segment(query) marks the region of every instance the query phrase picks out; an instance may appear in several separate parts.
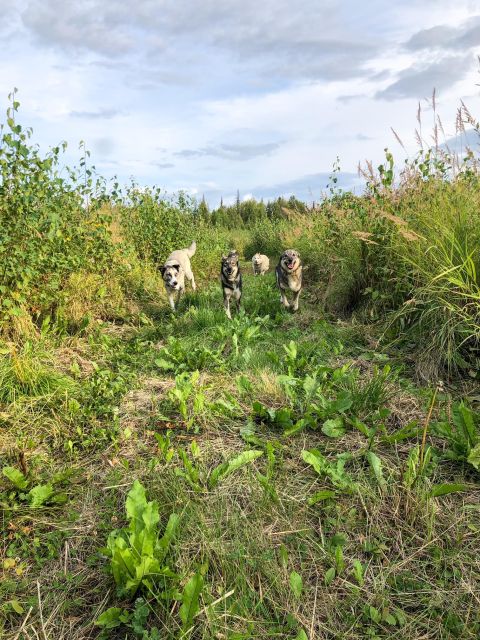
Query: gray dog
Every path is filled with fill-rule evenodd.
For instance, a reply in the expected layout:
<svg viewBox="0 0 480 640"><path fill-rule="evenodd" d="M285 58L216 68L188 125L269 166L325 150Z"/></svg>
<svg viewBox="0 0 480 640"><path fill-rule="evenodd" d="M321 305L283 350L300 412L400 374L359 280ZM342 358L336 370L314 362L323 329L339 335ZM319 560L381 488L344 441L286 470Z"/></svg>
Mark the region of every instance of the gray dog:
<svg viewBox="0 0 480 640"><path fill-rule="evenodd" d="M230 301L233 296L236 303L237 311L240 309L240 304L242 293L242 278L240 270L238 253L235 251L230 251L228 256L222 256L221 267L221 283L223 294L224 305L227 317L231 320Z"/></svg>
<svg viewBox="0 0 480 640"><path fill-rule="evenodd" d="M195 254L197 242L193 241L189 248L182 249L174 251L169 255L165 263L160 269L165 285L170 305L173 311L175 310L174 295L176 291L177 294L177 305L185 288L185 278L190 282L194 292L196 289L195 280L191 268L190 259Z"/></svg>
<svg viewBox="0 0 480 640"><path fill-rule="evenodd" d="M302 287L302 265L299 254L296 250L290 249L285 251L281 256L278 264L276 268L276 276L277 284L280 290L280 302L287 308L291 307L286 296L286 291L290 290L293 294L292 307L292 311L297 311L299 304L299 298Z"/></svg>

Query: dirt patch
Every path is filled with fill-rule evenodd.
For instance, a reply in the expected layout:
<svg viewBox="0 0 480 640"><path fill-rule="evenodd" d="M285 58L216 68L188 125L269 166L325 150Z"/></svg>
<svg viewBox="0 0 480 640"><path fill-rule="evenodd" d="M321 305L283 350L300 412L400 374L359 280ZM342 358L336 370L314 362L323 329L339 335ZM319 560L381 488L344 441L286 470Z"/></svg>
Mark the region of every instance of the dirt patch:
<svg viewBox="0 0 480 640"><path fill-rule="evenodd" d="M87 358L79 349L70 347L65 347L57 350L55 360L58 368L62 373L71 374L72 372L72 365L78 366L78 373L79 377L84 378L89 377L94 372L94 365L93 361Z"/></svg>
<svg viewBox="0 0 480 640"><path fill-rule="evenodd" d="M139 426L147 424L150 419L157 411L159 402L164 398L169 389L174 386L174 382L168 379L152 378L146 378L140 381L140 387L130 391L125 395L120 404L119 416L122 426Z"/></svg>

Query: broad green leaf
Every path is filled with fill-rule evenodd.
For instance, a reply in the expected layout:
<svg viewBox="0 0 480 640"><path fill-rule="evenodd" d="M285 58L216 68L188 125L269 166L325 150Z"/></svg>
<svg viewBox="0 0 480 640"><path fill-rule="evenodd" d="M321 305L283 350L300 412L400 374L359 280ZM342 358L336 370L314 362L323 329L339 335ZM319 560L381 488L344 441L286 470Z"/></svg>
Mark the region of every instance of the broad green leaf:
<svg viewBox="0 0 480 640"><path fill-rule="evenodd" d="M325 582L326 586L329 586L333 581L336 575L336 572L334 567L332 567L326 571L325 576Z"/></svg>
<svg viewBox="0 0 480 640"><path fill-rule="evenodd" d="M376 454L369 450L366 455L368 461L372 469L377 480L379 486L384 490L386 486L386 482L383 475L382 461L380 459Z"/></svg>
<svg viewBox="0 0 480 640"><path fill-rule="evenodd" d="M353 573L356 580L359 585L359 586L363 586L364 582L364 568L361 562L357 559L356 558L353 562Z"/></svg>
<svg viewBox="0 0 480 640"><path fill-rule="evenodd" d="M176 369L175 368L175 364L163 358L159 358L154 361L155 365L161 369L167 371Z"/></svg>
<svg viewBox="0 0 480 640"><path fill-rule="evenodd" d="M342 413L349 409L352 406L353 402L351 395L349 391L342 391L338 393L337 397L333 403L332 403L331 407L334 412Z"/></svg>
<svg viewBox="0 0 480 640"><path fill-rule="evenodd" d="M274 422L280 427L286 429L290 428L293 424L292 417L291 418L292 413L291 409L287 408L281 408L276 410Z"/></svg>
<svg viewBox="0 0 480 640"><path fill-rule="evenodd" d="M214 468L210 475L208 482L209 488L214 488L222 478L226 477L236 470L263 455L263 451L253 450L249 450L243 452L231 460L221 464Z"/></svg>
<svg viewBox="0 0 480 640"><path fill-rule="evenodd" d="M320 383L316 378L311 376L307 375L304 380L303 384L303 388L305 392L307 402L313 397L319 387Z"/></svg>
<svg viewBox="0 0 480 640"><path fill-rule="evenodd" d="M177 513L172 513L169 518L163 537L158 541L158 548L162 550L161 558L163 558L166 554L171 543L176 533L179 523L180 519Z"/></svg>
<svg viewBox="0 0 480 640"><path fill-rule="evenodd" d="M290 572L290 586L293 593L296 599L300 599L303 589L303 582L302 577L295 571Z"/></svg>
<svg viewBox="0 0 480 640"><path fill-rule="evenodd" d="M459 484L453 483L451 484L438 484L433 486L430 492L430 497L437 497L445 495L456 492L462 492L468 490L468 486L464 484Z"/></svg>
<svg viewBox="0 0 480 640"><path fill-rule="evenodd" d="M284 436L290 436L312 425L312 420L308 418L301 418L288 428L284 432Z"/></svg>
<svg viewBox="0 0 480 640"><path fill-rule="evenodd" d="M41 506L51 497L53 493L53 486L49 483L44 485L38 485L31 489L28 494L29 498L30 506L33 508L37 508Z"/></svg>
<svg viewBox="0 0 480 640"><path fill-rule="evenodd" d="M285 545L283 544L282 544L279 549L279 554L281 563L284 569L288 566L288 551Z"/></svg>
<svg viewBox="0 0 480 640"><path fill-rule="evenodd" d="M408 455L405 471L403 475L403 481L406 487L412 487L415 482L417 478L420 455L420 449L419 445L415 445L410 451Z"/></svg>
<svg viewBox="0 0 480 640"><path fill-rule="evenodd" d="M480 443L475 446L475 447L471 449L467 458L467 462L473 466L477 471L480 471Z"/></svg>
<svg viewBox="0 0 480 640"><path fill-rule="evenodd" d="M299 629L298 633L294 640L308 640L308 637L306 633L303 629Z"/></svg>
<svg viewBox="0 0 480 640"><path fill-rule="evenodd" d="M200 573L196 573L186 584L182 595L182 604L179 611L180 618L183 626L183 630L187 630L191 625L195 616L199 609L199 598L203 588L204 581L203 577Z"/></svg>
<svg viewBox="0 0 480 640"><path fill-rule="evenodd" d="M347 421L369 439L372 435L372 430L368 428L365 424L358 419L359 418L354 417L353 419Z"/></svg>
<svg viewBox="0 0 480 640"><path fill-rule="evenodd" d="M302 457L304 461L313 466L313 467L318 474L322 475L327 464L326 458L318 450L314 449L312 450L302 450Z"/></svg>
<svg viewBox="0 0 480 640"><path fill-rule="evenodd" d="M452 413L455 426L461 430L465 439L467 442L469 447L475 447L477 443L478 438L474 422L474 412L462 402L455 406Z"/></svg>
<svg viewBox="0 0 480 640"><path fill-rule="evenodd" d="M396 618L391 614L387 612L382 617L385 622L390 625L395 626L397 622Z"/></svg>
<svg viewBox="0 0 480 640"><path fill-rule="evenodd" d="M423 427L418 426L418 421L415 420L409 423L392 434L383 438L388 442L391 443L399 442L412 437L416 437L421 432Z"/></svg>
<svg viewBox="0 0 480 640"><path fill-rule="evenodd" d="M340 575L344 568L345 564L343 554L342 544L335 547L335 563L336 575Z"/></svg>
<svg viewBox="0 0 480 640"><path fill-rule="evenodd" d="M335 491L331 490L320 490L308 499L308 503L311 507L321 501L327 500L335 497L336 495Z"/></svg>
<svg viewBox="0 0 480 640"><path fill-rule="evenodd" d="M24 613L24 609L20 603L17 599L12 599L14 600L10 600L9 603L14 611L18 614L20 615L20 614Z"/></svg>
<svg viewBox="0 0 480 640"><path fill-rule="evenodd" d="M95 620L94 624L102 627L106 629L112 629L117 627L128 622L130 615L128 611L124 609L117 607L111 607L104 612Z"/></svg>
<svg viewBox="0 0 480 640"><path fill-rule="evenodd" d="M345 433L345 428L341 416L336 418L330 419L325 421L321 429L323 433L329 437L334 438L338 438L342 437Z"/></svg>
<svg viewBox="0 0 480 640"><path fill-rule="evenodd" d="M373 622L379 623L381 620L381 615L379 611L375 607L371 606L368 607L368 612L370 617Z"/></svg>
<svg viewBox="0 0 480 640"><path fill-rule="evenodd" d="M288 345L283 345L283 347L289 359L294 360L297 358L297 347L296 343L292 340L291 340Z"/></svg>
<svg viewBox="0 0 480 640"><path fill-rule="evenodd" d="M141 483L137 480L135 480L130 491L127 495L125 506L127 515L131 522L129 526L130 531L135 532L138 528L143 529L142 519L142 515L147 503L145 489Z"/></svg>
<svg viewBox="0 0 480 640"><path fill-rule="evenodd" d="M16 488L22 490L26 488L28 484L28 480L27 479L22 472L15 468L10 466L2 468L2 474L12 482Z"/></svg>

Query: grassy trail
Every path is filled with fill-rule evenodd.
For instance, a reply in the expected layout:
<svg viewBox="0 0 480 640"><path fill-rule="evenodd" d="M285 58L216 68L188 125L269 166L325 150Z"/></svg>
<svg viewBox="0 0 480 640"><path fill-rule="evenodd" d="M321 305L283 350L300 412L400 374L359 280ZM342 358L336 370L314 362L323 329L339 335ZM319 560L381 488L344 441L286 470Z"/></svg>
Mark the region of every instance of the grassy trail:
<svg viewBox="0 0 480 640"><path fill-rule="evenodd" d="M150 322L141 327L102 327L88 337L64 342L53 335L17 354L16 366L2 365L2 428L5 461L23 472L29 483L23 489L6 479L3 494L3 572L0 589L4 636L18 640L39 637L48 640L95 638L162 638L243 639L478 638L480 634L479 498L477 473L468 465L455 463L418 447L433 392L415 387L405 367L374 348L355 326L325 321L306 293L297 315L281 310L272 274L254 279L245 264L243 311L228 323L223 311L218 283L186 296L174 317L164 304L145 309ZM136 592L142 601L117 595L108 560L100 551L112 530L125 525L125 498L136 478L144 484L149 498L158 501L162 531L172 511L181 521L167 560L180 579L174 591L161 586ZM191 577L200 574L203 582L193 623L185 630L177 596ZM102 630L94 622L107 607L126 609L125 624ZM439 420L452 402L443 392L436 399L432 420ZM249 449L259 452L256 458L232 470L227 464ZM434 498L435 486L462 484L462 489ZM444 445L429 436L426 442L440 449ZM28 493L37 487L38 505ZM215 476L212 471L227 462Z"/></svg>

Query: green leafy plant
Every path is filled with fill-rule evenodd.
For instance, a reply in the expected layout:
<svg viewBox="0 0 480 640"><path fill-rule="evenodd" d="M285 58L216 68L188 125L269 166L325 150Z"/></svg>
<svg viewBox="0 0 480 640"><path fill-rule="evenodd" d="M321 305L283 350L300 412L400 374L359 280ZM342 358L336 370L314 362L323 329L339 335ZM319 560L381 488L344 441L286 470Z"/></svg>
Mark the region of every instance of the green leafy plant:
<svg viewBox="0 0 480 640"><path fill-rule="evenodd" d="M54 485L62 480L60 475L53 477L50 482L43 484L34 484L32 487L32 481L28 478L20 471L14 467L7 466L2 468L2 473L14 486L16 490L6 495L10 504L15 504L16 500L25 503L33 509L41 507L47 504L61 504L67 501L67 494L54 489Z"/></svg>
<svg viewBox="0 0 480 640"><path fill-rule="evenodd" d="M139 481L135 480L132 487L127 496L125 507L129 523L127 528L111 531L107 541L107 547L103 550L110 558L110 567L120 593L132 597L141 587L153 591L160 582L176 579L176 575L165 562L171 544L174 538L179 519L178 515L174 513L170 515L164 534L160 539L159 532L159 511L158 504L154 501L147 502L145 490Z"/></svg>
<svg viewBox="0 0 480 640"><path fill-rule="evenodd" d="M187 372L180 374L175 377L175 387L169 391L168 396L170 400L178 410L188 429L192 428L196 420L202 412L205 404L205 395L201 387L198 386L200 374L198 370L191 373ZM197 424L195 431L200 430Z"/></svg>
<svg viewBox="0 0 480 640"><path fill-rule="evenodd" d="M199 604L200 598L204 585L204 578L202 572L197 572L189 579L185 586L181 596L182 604L179 610L179 615L182 622L182 630L185 637L187 632L191 631L194 618L199 610Z"/></svg>
<svg viewBox="0 0 480 640"><path fill-rule="evenodd" d="M420 445L415 445L410 451L406 463L405 469L403 475L403 483L408 488L412 488L419 480L428 476L430 472L430 465L432 458L432 448L428 445L424 452L423 458L422 459Z"/></svg>
<svg viewBox="0 0 480 640"><path fill-rule="evenodd" d="M227 477L236 470L252 462L256 459L263 455L263 451L253 450L248 450L227 461L222 463L213 469L208 478L208 487L211 489L218 485L219 482Z"/></svg>
<svg viewBox="0 0 480 640"><path fill-rule="evenodd" d="M209 471L200 464L191 459L185 450L179 448L178 453L183 465L183 469L176 468L175 472L177 476L184 478L194 491L201 492L214 489L221 481L240 468L252 462L259 457L263 455L263 451L255 450L247 450L232 458L221 463Z"/></svg>
<svg viewBox="0 0 480 640"><path fill-rule="evenodd" d="M289 578L290 586L292 592L298 601L301 597L303 589L303 581L301 576L296 571L292 571Z"/></svg>
<svg viewBox="0 0 480 640"><path fill-rule="evenodd" d="M209 349L203 345L199 346L185 345L185 342L170 335L167 342L167 345L160 350L159 357L155 361L156 366L165 371L173 371L177 374L184 371L191 371L207 369L217 369L223 367L225 363L222 357L223 345L214 350Z"/></svg>
<svg viewBox="0 0 480 640"><path fill-rule="evenodd" d="M447 421L435 422L431 424L431 433L444 439L447 444L447 450L441 453L444 457L458 461L466 462L473 466L477 471L480 471L480 414L474 411L462 402L458 402L453 405L451 413L451 421Z"/></svg>
<svg viewBox="0 0 480 640"><path fill-rule="evenodd" d="M348 452L337 455L334 462L328 459L316 448L311 450L302 450L302 456L303 460L312 466L321 477L328 477L336 489L347 493L355 491L356 484L351 477L345 470L346 463L351 459L352 455Z"/></svg>

